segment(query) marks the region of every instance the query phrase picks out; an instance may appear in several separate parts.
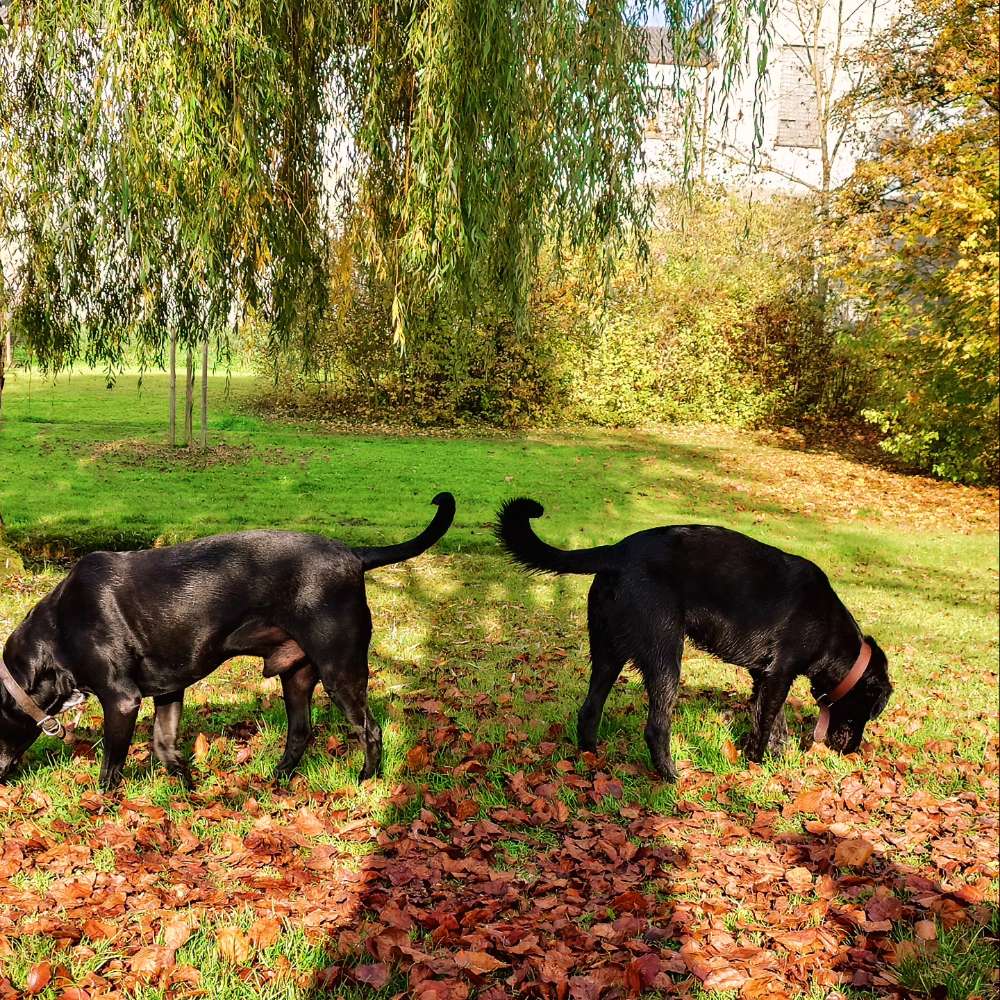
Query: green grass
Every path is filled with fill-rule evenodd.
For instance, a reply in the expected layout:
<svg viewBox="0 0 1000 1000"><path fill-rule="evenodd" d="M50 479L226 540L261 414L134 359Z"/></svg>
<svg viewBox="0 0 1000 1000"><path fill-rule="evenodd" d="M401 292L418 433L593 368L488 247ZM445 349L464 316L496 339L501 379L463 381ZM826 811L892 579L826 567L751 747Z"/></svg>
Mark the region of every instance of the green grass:
<svg viewBox="0 0 1000 1000"><path fill-rule="evenodd" d="M227 837L245 837L251 818L202 816L204 801L230 803L238 812L252 796L260 813L283 825L302 802L330 800L348 822L359 818L379 829L417 817L421 803L390 803L399 782L419 779L433 795L453 788L474 799L483 814L515 806L509 780L516 770L552 772L563 758L582 771L570 737L587 682L586 579L529 577L517 571L496 549L489 524L501 499L518 494L537 497L547 508L537 530L556 545L581 546L607 542L648 526L674 522L720 523L812 558L826 570L839 594L888 653L896 691L888 711L869 732L876 752L902 764L901 783L937 796L995 797L995 773L984 765L995 752L997 661L995 494L919 482L824 455L789 454L746 434L698 428L643 432L563 431L477 438L333 433L318 425L271 422L248 415L241 407L255 387L248 376L212 380L209 456L165 449L165 379L125 377L111 390L93 373L52 382L20 373L8 380L0 423L0 507L9 541L25 555L31 571L15 585L0 586L0 639L62 577L68 557L94 548L142 546L256 526L319 531L355 544L379 544L408 538L430 521L434 492L449 488L457 497L456 524L432 553L405 565L373 572L367 581L374 623L371 704L385 732L385 778L357 788L361 752L324 696L313 707L317 734L289 799L265 782L282 750L284 719L278 682L262 680L257 661L234 660L189 692L182 729L187 751L200 731L213 741L208 758L195 766L199 797L188 798L149 761L150 713L144 709L128 766L124 797L151 801L220 855ZM642 735L645 701L637 674L628 670L612 692L601 728L602 766L622 791L592 804L567 785L558 794L572 815L592 805L593 815L625 824L635 807L682 816L685 803L714 801L734 822L750 824L760 811L781 811L792 787L812 768L836 791L855 780L864 765L795 748L752 774L727 758L727 744L745 733L746 674L689 649L674 727L674 753L685 769L679 786L665 786L651 776ZM20 805L0 813L0 835L29 823L67 845L97 821L81 807L81 795L96 784L97 756L41 739L17 778ZM273 955L259 956L248 980L214 956L210 927L186 944L213 996L312 997L295 977L330 963L326 949L289 929ZM429 699L445 700L445 721L469 742L492 744L482 773L460 777L451 771L461 758L446 746L436 755L434 771L409 774L406 753L419 742L435 749L434 721L419 705ZM560 838L547 830L513 826L496 843L495 866L530 877L537 855L557 848ZM57 950L51 936L12 938L3 973L19 984L38 954ZM334 847L339 870L359 870L376 845L333 832L301 850ZM809 730L816 713L804 683L794 688L788 722L794 737ZM113 876L119 868L114 846L98 846L92 867ZM44 895L52 880L42 871L23 873L18 889ZM89 705L79 731L91 742L99 741L99 712ZM785 837L804 836L801 817L781 816L774 832ZM108 956L66 958L74 970ZM700 898L698 889L678 885L677 898ZM920 844L907 855L922 865L928 853ZM974 972L982 966L981 949L969 948ZM245 919L237 908L222 923ZM406 989L395 980L384 995Z"/></svg>

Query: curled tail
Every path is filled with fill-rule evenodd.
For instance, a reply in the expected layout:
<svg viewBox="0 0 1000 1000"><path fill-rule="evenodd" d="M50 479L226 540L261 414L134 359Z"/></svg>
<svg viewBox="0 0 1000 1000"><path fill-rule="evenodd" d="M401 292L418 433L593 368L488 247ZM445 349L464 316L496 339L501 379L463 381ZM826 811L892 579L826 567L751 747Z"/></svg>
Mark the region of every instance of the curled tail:
<svg viewBox="0 0 1000 1000"><path fill-rule="evenodd" d="M438 509L428 527L413 539L396 545L355 548L354 552L361 560L365 571L414 558L438 541L448 530L453 520L456 507L453 495L447 492L440 492L431 501Z"/></svg>
<svg viewBox="0 0 1000 1000"><path fill-rule="evenodd" d="M495 532L502 545L513 558L526 568L537 571L560 574L592 574L617 568L618 563L612 546L606 546L577 550L564 550L548 545L537 536L529 523L530 519L540 517L545 510L537 501L526 498L516 498L504 501L497 515Z"/></svg>

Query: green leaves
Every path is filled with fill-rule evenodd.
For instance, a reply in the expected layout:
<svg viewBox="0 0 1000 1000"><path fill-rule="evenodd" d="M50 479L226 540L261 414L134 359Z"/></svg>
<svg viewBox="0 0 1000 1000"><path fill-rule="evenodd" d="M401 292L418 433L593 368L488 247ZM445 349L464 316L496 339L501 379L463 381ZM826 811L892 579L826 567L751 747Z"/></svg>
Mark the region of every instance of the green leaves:
<svg viewBox="0 0 1000 1000"><path fill-rule="evenodd" d="M606 288L621 257L644 254L651 195L642 187L642 129L648 107L642 10L621 0L580 5L578 0L516 0L319 3L220 0L209 5L115 0L14 0L6 10L0 55L0 241L4 258L0 308L12 309L20 333L44 366L58 366L80 355L117 366L131 343L143 364L160 362L168 328L177 329L182 346L213 332L224 338L236 319L257 320L271 350L297 345L308 356L317 322L342 312L361 284L384 305L398 347L443 313L467 323L483 305L497 305L520 332L526 330L529 298L543 246L588 254L597 290ZM694 22L686 5L669 0L663 8L681 63L713 53L733 80L743 68L747 26L764 15L756 0L733 0L714 16Z"/></svg>

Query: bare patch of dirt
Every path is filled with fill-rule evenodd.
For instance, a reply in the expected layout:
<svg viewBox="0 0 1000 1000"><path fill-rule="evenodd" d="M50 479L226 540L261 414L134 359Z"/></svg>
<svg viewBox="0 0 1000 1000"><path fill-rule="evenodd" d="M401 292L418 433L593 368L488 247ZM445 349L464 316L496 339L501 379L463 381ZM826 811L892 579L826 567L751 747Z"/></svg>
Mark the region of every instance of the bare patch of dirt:
<svg viewBox="0 0 1000 1000"><path fill-rule="evenodd" d="M219 466L244 465L256 457L270 463L287 463L293 459L279 446L260 450L252 445L217 444L204 449L197 447L176 447L140 439L125 439L99 443L91 452L93 461L110 463L127 467L144 467L165 471L177 468L201 470Z"/></svg>

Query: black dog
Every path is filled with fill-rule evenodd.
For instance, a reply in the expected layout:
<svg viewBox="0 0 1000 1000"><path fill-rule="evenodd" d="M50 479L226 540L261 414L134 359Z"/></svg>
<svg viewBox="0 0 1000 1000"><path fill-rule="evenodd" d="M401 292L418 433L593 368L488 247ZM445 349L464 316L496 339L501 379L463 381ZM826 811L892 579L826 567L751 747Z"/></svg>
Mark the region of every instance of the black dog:
<svg viewBox="0 0 1000 1000"><path fill-rule="evenodd" d="M543 507L532 499L507 500L498 513L496 533L507 551L522 565L535 571L596 575L588 596L588 621L592 666L589 693L578 715L579 747L593 751L604 703L626 661L632 660L642 673L650 703L645 735L655 769L667 780L677 779L670 749L671 716L678 690L684 635L700 648L751 672L753 683L750 733L746 746L747 757L759 763L766 749L777 750L787 736L783 707L795 677L806 674L822 707L818 738L830 727L829 745L847 754L860 746L865 724L883 710L891 693L885 655L870 636L864 636L820 569L813 563L724 528L696 525L659 527L629 536L614 545L574 551L559 550L538 539L528 520L543 515Z"/></svg>
<svg viewBox="0 0 1000 1000"><path fill-rule="evenodd" d="M40 732L37 720L51 726L53 716L91 692L100 700L104 714L104 746L100 786L111 790L120 780L142 698L154 697L153 750L168 772L190 784L190 771L175 746L185 688L236 655L263 656L265 676L280 675L288 722L287 744L276 775L284 778L296 767L309 741L311 696L318 679L338 704L365 747L362 781L381 772L381 731L367 707L368 650L372 629L364 582L365 571L415 557L439 540L450 527L456 507L452 494L440 492L433 501L439 508L429 526L417 537L400 545L354 549L319 535L274 531L249 531L135 552L96 552L82 558L63 581L34 608L8 639L2 655L11 677L0 684L0 781Z"/></svg>

